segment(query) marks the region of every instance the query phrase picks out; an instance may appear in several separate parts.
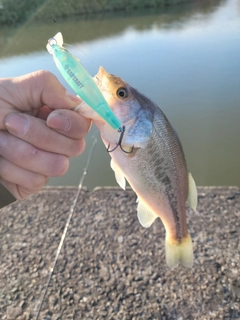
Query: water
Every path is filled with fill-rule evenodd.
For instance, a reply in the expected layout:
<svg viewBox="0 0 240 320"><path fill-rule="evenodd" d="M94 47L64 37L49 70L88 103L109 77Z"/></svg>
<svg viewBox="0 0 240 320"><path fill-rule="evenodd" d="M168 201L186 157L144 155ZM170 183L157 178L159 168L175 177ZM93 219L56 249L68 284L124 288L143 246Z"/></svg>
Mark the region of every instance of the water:
<svg viewBox="0 0 240 320"><path fill-rule="evenodd" d="M101 64L106 70L121 77L158 104L163 110L178 133L182 142L189 167L198 185L240 185L240 87L240 3L235 0L188 4L169 8L163 11L155 12L135 13L128 17L124 15L112 16L104 15L85 20L80 17L65 20L39 22L29 21L20 28L2 28L0 36L0 77L16 76L40 69L45 69L54 73L65 86L66 84L56 69L52 59L45 49L46 41L60 30L63 34L65 42L73 46L69 50L79 57L84 65L93 76ZM89 189L105 185L116 185L113 173L109 166L110 158L99 138L85 183ZM50 179L49 185L77 185L90 148L92 135L97 131L93 128L86 139L87 145L84 154L71 160L71 165L67 174L63 177Z"/></svg>

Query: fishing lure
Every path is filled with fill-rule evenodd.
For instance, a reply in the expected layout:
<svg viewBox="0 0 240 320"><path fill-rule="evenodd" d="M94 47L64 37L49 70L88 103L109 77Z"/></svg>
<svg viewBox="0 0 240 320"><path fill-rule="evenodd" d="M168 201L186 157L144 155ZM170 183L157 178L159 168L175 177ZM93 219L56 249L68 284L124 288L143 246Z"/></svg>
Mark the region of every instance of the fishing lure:
<svg viewBox="0 0 240 320"><path fill-rule="evenodd" d="M48 39L47 49L49 53L53 55L54 61L58 69L64 78L70 86L78 96L107 122L113 129L118 129L119 132L124 132L120 121L113 112L107 103L101 92L91 76L88 72L82 65L78 59L63 47L63 38L61 32L58 32L53 38Z"/></svg>

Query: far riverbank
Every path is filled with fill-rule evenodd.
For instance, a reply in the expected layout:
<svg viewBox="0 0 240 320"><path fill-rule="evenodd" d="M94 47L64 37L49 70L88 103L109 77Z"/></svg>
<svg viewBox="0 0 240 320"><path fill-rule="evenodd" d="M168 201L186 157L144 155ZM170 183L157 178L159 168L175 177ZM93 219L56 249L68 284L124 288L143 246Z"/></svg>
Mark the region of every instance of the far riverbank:
<svg viewBox="0 0 240 320"><path fill-rule="evenodd" d="M23 0L17 2L13 0L2 0L0 3L0 25L15 24L22 23L30 19L39 20L52 19L53 21L58 18L68 17L76 15L80 15L84 16L92 14L99 13L122 11L126 11L126 12L148 8L156 8L183 3L190 2L194 0L117 0L108 0L110 1L102 0L97 1L93 0L83 0L79 1L73 0L69 1L61 0L31 0L33 1Z"/></svg>

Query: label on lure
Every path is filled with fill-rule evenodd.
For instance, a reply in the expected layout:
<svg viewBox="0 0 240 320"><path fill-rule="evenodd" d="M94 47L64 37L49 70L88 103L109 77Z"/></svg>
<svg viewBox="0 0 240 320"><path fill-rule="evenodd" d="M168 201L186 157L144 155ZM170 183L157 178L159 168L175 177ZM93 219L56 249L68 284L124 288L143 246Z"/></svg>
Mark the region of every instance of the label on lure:
<svg viewBox="0 0 240 320"><path fill-rule="evenodd" d="M67 63L64 68L67 73L70 77L80 89L85 86L82 84L84 83L82 83L71 69Z"/></svg>

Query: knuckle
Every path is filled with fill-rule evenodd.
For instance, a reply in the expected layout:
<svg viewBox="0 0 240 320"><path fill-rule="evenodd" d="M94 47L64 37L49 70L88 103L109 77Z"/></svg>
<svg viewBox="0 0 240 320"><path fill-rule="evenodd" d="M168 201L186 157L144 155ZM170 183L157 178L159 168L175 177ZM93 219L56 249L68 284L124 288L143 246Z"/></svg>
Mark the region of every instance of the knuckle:
<svg viewBox="0 0 240 320"><path fill-rule="evenodd" d="M30 196L30 195L38 193L41 190L34 190L27 188L21 187L23 186L18 186L17 189L17 195L18 193L17 198L19 200L23 200Z"/></svg>
<svg viewBox="0 0 240 320"><path fill-rule="evenodd" d="M81 142L78 155L83 153L85 149L86 144L85 139L81 139Z"/></svg>
<svg viewBox="0 0 240 320"><path fill-rule="evenodd" d="M38 70L36 71L31 73L30 76L37 84L40 81L46 83L44 82L55 81L57 79L56 76L49 71L45 70Z"/></svg>
<svg viewBox="0 0 240 320"><path fill-rule="evenodd" d="M72 156L77 156L81 154L82 154L85 149L85 146L86 144L84 139L79 139L81 140L78 140L77 144Z"/></svg>
<svg viewBox="0 0 240 320"><path fill-rule="evenodd" d="M68 152L67 152L69 157L73 157L78 156L83 153L83 152L85 148L85 141L84 139L81 139L77 140L73 140L71 145L68 146Z"/></svg>
<svg viewBox="0 0 240 320"><path fill-rule="evenodd" d="M50 172L49 176L61 176L65 174L68 170L69 166L69 161L68 157L67 157L63 155L57 154L58 155L54 155L54 156L52 159L49 170L51 173Z"/></svg>
<svg viewBox="0 0 240 320"><path fill-rule="evenodd" d="M41 83L44 83L44 87L54 87L56 85L60 85L60 83L56 76L52 73L50 71L44 70L38 70L34 76L35 76L37 81L41 81Z"/></svg>
<svg viewBox="0 0 240 320"><path fill-rule="evenodd" d="M17 199L20 200L26 199L26 198L32 194L35 194L39 192L46 184L48 180L48 177L46 176L34 173L32 173L32 175L30 179L28 180L27 187L22 185L17 185Z"/></svg>
<svg viewBox="0 0 240 320"><path fill-rule="evenodd" d="M78 118L77 119L77 125L76 125L78 132L78 134L80 138L84 138L86 136L90 129L91 125L91 120L84 117L78 114L77 113Z"/></svg>
<svg viewBox="0 0 240 320"><path fill-rule="evenodd" d="M0 131L0 153L1 155L4 150L7 144L7 134L1 130Z"/></svg>
<svg viewBox="0 0 240 320"><path fill-rule="evenodd" d="M24 157L25 158L27 154L27 157L31 157L33 160L37 160L36 159L41 157L41 151L32 145L30 143L27 147L27 151L25 155L25 152L22 153L22 157Z"/></svg>
<svg viewBox="0 0 240 320"><path fill-rule="evenodd" d="M14 155L15 161L19 166L22 166L26 168L26 169L30 169L34 167L38 164L40 165L43 161L44 156L43 151L42 151L39 149L30 144L25 144L21 147L17 148Z"/></svg>
<svg viewBox="0 0 240 320"><path fill-rule="evenodd" d="M89 119L82 117L83 121L82 122L82 128L83 126L82 132L85 137L89 131L91 127L92 121Z"/></svg>
<svg viewBox="0 0 240 320"><path fill-rule="evenodd" d="M29 78L30 78L33 84L32 87L32 95L38 97L40 92L40 96L42 96L43 92L43 89L53 85L57 83L58 81L55 75L54 75L50 72L46 70L38 70L29 74Z"/></svg>
<svg viewBox="0 0 240 320"><path fill-rule="evenodd" d="M48 177L46 176L34 173L31 176L30 180L28 184L28 189L33 191L40 191L46 184L48 180Z"/></svg>
<svg viewBox="0 0 240 320"><path fill-rule="evenodd" d="M56 143L55 141L53 132L49 130L46 130L46 131L42 133L41 140L41 147L44 148L44 145L47 151L47 148L53 147Z"/></svg>
<svg viewBox="0 0 240 320"><path fill-rule="evenodd" d="M10 179L8 179L9 175L9 169L8 162L2 157L0 157L0 178L7 181Z"/></svg>
<svg viewBox="0 0 240 320"><path fill-rule="evenodd" d="M22 200L26 199L30 194L31 196L31 191L28 189L18 185L16 187L16 197L18 200Z"/></svg>

